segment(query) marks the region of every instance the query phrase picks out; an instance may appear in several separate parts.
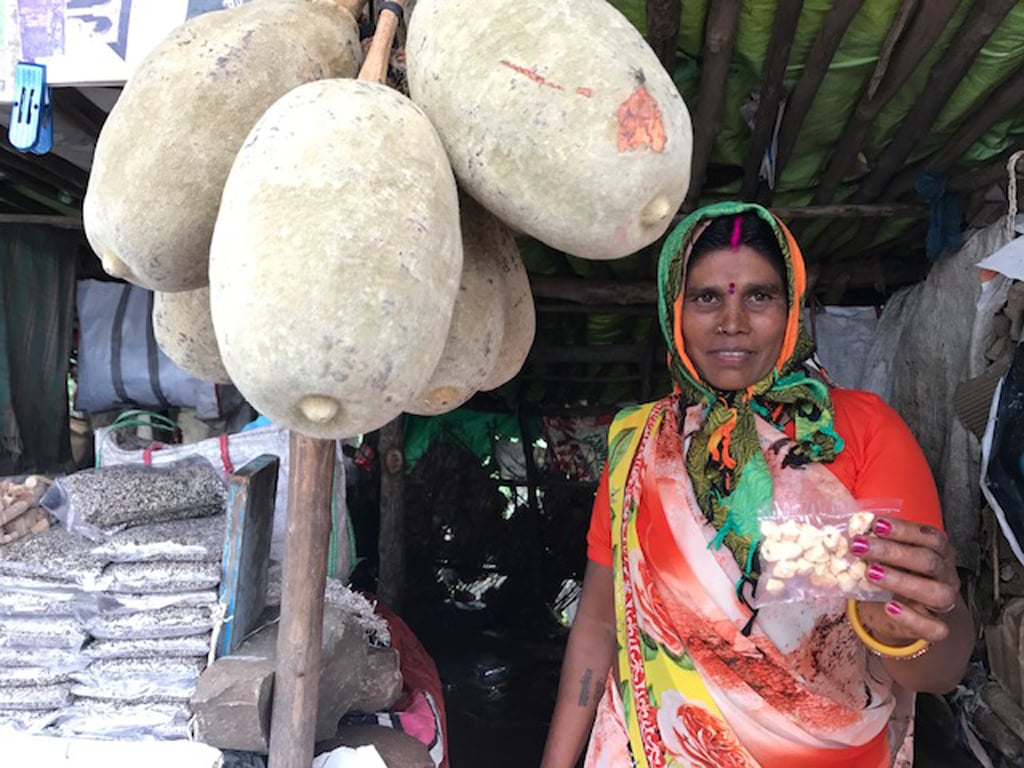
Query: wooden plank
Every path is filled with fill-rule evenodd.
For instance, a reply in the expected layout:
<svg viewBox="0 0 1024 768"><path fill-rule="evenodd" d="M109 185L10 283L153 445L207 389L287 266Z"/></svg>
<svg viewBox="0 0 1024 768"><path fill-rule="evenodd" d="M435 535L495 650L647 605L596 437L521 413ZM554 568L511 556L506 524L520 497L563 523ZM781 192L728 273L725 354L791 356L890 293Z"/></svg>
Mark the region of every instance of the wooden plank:
<svg viewBox="0 0 1024 768"><path fill-rule="evenodd" d="M710 4L707 17L698 101L694 114L693 162L691 168L690 186L683 206L684 210L693 210L697 205L705 183L707 166L715 139L720 131L727 77L735 43L735 39L742 0L717 0Z"/></svg>
<svg viewBox="0 0 1024 768"><path fill-rule="evenodd" d="M884 106L906 81L944 30L946 24L958 7L958 0L929 0L927 12L923 9L913 17L904 42L897 46L916 4L913 0L904 0L883 44L879 59L870 82L847 123L833 153L820 176L819 183L811 202L815 205L825 204L832 201L838 188L853 166L873 122ZM887 50L895 51L890 59L886 54Z"/></svg>
<svg viewBox="0 0 1024 768"><path fill-rule="evenodd" d="M680 30L682 7L682 0L646 0L646 35L648 43L670 75L674 72L676 65L678 41Z"/></svg>
<svg viewBox="0 0 1024 768"><path fill-rule="evenodd" d="M224 656L233 653L255 627L266 606L267 576L269 564L277 484L280 460L276 455L266 454L255 458L229 477L225 543L219 599L226 609L226 621L218 637L217 656Z"/></svg>
<svg viewBox="0 0 1024 768"><path fill-rule="evenodd" d="M918 141L939 115L973 63L977 54L1016 4L1018 0L986 0L973 6L971 14L958 31L942 58L932 68L927 85L908 116L903 120L896 134L877 159L868 175L859 185L853 197L853 202L869 202L877 199L895 173L900 169Z"/></svg>
<svg viewBox="0 0 1024 768"><path fill-rule="evenodd" d="M942 148L926 160L897 174L882 196L893 201L912 189L917 176L925 169L942 172L948 171L963 155L997 123L1024 106L1024 79L1019 71L1015 71L1002 83L989 94L980 99L980 105L961 124Z"/></svg>
<svg viewBox="0 0 1024 768"><path fill-rule="evenodd" d="M809 54L800 77L789 96L780 129L776 162L776 173L779 178L790 158L806 116L826 76L834 56L849 26L863 4L864 0L837 0L824 20ZM771 191L767 191L762 199L768 204L771 200Z"/></svg>
<svg viewBox="0 0 1024 768"><path fill-rule="evenodd" d="M331 508L335 447L335 441L315 439L291 431L289 443L289 483L285 551L283 564L281 617L278 637L269 754L269 768L309 768L313 760L323 629L323 608L328 549L331 526Z"/></svg>
<svg viewBox="0 0 1024 768"><path fill-rule="evenodd" d="M793 42L803 5L803 0L778 0L775 4L775 16L759 89L759 101L744 166L744 178L741 190L741 199L750 200L754 198L758 187L760 166L766 150L770 144L772 135L778 119L778 109L783 95L783 83Z"/></svg>
<svg viewBox="0 0 1024 768"><path fill-rule="evenodd" d="M378 433L378 452L380 459L380 512L378 552L379 564L377 591L382 601L393 610L400 612L403 602L406 573L404 484L405 477L404 454L404 425L400 417L382 427Z"/></svg>

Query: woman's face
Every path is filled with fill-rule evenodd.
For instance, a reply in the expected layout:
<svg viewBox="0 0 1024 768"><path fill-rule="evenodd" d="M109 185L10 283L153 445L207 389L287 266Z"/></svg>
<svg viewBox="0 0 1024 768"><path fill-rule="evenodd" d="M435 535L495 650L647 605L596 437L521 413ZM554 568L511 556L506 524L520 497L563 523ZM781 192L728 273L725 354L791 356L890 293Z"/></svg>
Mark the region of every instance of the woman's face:
<svg viewBox="0 0 1024 768"><path fill-rule="evenodd" d="M687 354L705 382L716 389L731 391L744 389L765 377L777 363L785 332L787 316L786 289L782 279L768 258L747 245L740 245L737 249L723 248L706 252L688 269L683 293L682 330Z"/></svg>

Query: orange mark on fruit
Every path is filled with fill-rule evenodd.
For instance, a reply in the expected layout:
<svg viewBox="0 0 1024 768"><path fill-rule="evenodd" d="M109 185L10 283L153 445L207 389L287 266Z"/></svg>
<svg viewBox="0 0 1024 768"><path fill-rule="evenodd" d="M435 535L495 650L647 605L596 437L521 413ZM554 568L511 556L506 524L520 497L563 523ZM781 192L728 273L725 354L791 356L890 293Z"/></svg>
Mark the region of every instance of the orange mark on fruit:
<svg viewBox="0 0 1024 768"><path fill-rule="evenodd" d="M565 90L563 86L550 82L545 78L536 72L526 67L512 63L506 60L501 60L501 65L506 67L540 85L562 91Z"/></svg>
<svg viewBox="0 0 1024 768"><path fill-rule="evenodd" d="M593 92L592 89L585 87L580 87L576 89L576 94L582 96L589 98L593 96Z"/></svg>
<svg viewBox="0 0 1024 768"><path fill-rule="evenodd" d="M666 133L657 101L650 94L642 83L625 102L619 106L617 113L619 127L618 134L618 152L637 150L645 147L655 152L662 152L666 145Z"/></svg>

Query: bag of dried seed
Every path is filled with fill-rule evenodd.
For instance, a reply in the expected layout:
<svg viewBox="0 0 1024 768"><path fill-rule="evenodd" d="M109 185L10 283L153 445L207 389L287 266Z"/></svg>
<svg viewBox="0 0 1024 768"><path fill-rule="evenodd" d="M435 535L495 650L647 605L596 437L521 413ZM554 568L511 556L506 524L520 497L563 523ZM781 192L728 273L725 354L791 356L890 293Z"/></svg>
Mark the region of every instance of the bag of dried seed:
<svg viewBox="0 0 1024 768"><path fill-rule="evenodd" d="M876 601L888 599L889 593L867 579L866 563L851 552L850 542L853 537L867 533L876 517L896 514L900 508L899 500L855 500L849 508L808 509L794 503L776 504L772 515L760 520L759 577L751 605L758 608L773 604L832 599L849 599Z"/></svg>
<svg viewBox="0 0 1024 768"><path fill-rule="evenodd" d="M226 488L219 474L206 459L194 455L159 467L140 465L121 465L84 470L58 479L42 498L42 503L68 530L97 542L105 541L110 535L134 526L215 515L225 510Z"/></svg>

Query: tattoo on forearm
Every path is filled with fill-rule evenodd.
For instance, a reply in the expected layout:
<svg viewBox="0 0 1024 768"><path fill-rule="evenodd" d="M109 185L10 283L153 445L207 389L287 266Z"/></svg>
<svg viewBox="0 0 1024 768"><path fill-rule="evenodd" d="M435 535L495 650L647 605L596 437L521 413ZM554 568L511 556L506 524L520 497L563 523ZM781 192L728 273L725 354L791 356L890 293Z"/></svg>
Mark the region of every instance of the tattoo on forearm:
<svg viewBox="0 0 1024 768"><path fill-rule="evenodd" d="M593 675L592 670L588 668L583 673L581 680L579 697L578 702L578 706L587 706L590 700L590 688Z"/></svg>

